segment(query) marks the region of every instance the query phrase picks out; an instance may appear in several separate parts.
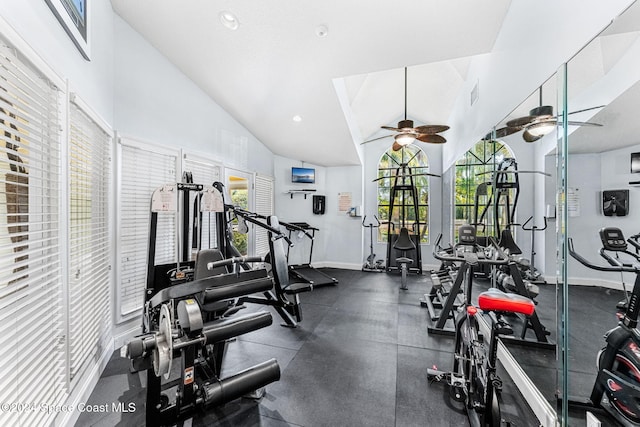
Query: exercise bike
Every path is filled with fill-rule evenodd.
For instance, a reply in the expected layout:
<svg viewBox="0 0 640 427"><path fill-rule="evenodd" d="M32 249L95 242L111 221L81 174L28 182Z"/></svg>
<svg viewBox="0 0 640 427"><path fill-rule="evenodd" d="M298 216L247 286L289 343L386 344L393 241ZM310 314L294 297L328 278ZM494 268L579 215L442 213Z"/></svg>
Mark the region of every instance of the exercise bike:
<svg viewBox="0 0 640 427"><path fill-rule="evenodd" d="M382 272L386 271L385 263L384 259L376 260L376 255L373 250L374 235L373 228L379 228L380 222L376 215L374 215L375 220L377 224L372 223L366 224L365 223L367 215L365 215L362 222L363 227L369 228L370 232L370 253L362 267L362 271L371 272Z"/></svg>
<svg viewBox="0 0 640 427"><path fill-rule="evenodd" d="M627 249L627 242L637 247L631 239L626 241L621 230L613 227L607 227L600 230L600 236L603 246L598 253L608 262L609 266L604 266L593 264L575 252L572 239L568 239L568 249L571 256L585 266L591 269L608 272L630 272L636 275L634 286L630 296L627 310L619 324L605 334L606 345L599 353L596 360L598 371L589 401L570 403L597 407L603 409L624 426L640 426L640 333L636 327L640 310L640 257ZM617 254L626 254L633 258L634 264L625 263L618 258ZM607 251L615 253L616 257L611 256Z"/></svg>
<svg viewBox="0 0 640 427"><path fill-rule="evenodd" d="M495 288L481 293L478 298L478 306L471 305L471 292L474 268L483 264L494 265L503 265L509 262L508 258L492 237L488 238L491 246L485 250L477 248L475 227L467 225L459 227L459 242L452 254L447 254L440 246L441 234L434 247L434 257L442 261L459 262L464 260L470 267L465 274L465 300L455 321L455 346L452 372L439 371L435 366L427 371L429 382L445 382L448 386L453 399L464 403L471 427L501 426L501 414L498 394L502 384L496 372L497 354L497 336L512 333L510 326L499 317L495 313L519 313L531 316L536 308L532 299L516 294L508 294ZM490 334L487 349L485 340L480 335L478 318L482 311L489 314L490 322Z"/></svg>

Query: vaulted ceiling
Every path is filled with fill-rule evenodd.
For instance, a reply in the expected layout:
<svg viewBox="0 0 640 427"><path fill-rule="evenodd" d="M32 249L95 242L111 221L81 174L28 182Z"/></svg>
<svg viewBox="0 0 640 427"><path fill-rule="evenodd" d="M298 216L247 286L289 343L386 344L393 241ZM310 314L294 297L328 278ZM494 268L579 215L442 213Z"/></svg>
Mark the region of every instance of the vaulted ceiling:
<svg viewBox="0 0 640 427"><path fill-rule="evenodd" d="M405 113L404 84L404 67L408 67L406 115L418 124L445 124L453 126L451 114L458 103L472 59L491 53L509 12L511 0L486 0L467 2L444 0L415 1L411 0L383 1L329 0L317 2L290 0L271 2L244 0L192 0L187 3L176 0L111 0L114 10L127 22L275 154L324 166L359 165L358 145L363 141L381 135L380 125L395 126ZM221 24L220 14L225 11L232 12L240 24L235 31ZM535 93L512 117L539 101ZM605 48L600 54L613 51Z"/></svg>

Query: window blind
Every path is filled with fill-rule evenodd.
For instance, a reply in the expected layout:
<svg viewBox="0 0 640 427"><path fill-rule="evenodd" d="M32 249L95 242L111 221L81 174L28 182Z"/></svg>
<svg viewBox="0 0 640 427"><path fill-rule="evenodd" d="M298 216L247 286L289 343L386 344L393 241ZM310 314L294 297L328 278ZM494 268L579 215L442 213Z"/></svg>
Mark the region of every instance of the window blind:
<svg viewBox="0 0 640 427"><path fill-rule="evenodd" d="M69 159L69 298L69 353L70 379L72 380L98 356L109 333L111 323L110 310L110 250L111 244L108 215L109 209L111 173L110 160L111 135L104 130L77 105L73 102L70 106Z"/></svg>
<svg viewBox="0 0 640 427"><path fill-rule="evenodd" d="M61 151L60 142L61 117L59 116L61 95L57 88L22 58L18 52L0 42L0 183L0 382L0 402L25 402L61 404L66 397L65 362L65 339L63 317L61 265L59 243L60 237L59 220ZM57 414L37 411L17 411L13 412L0 412L0 425L49 425Z"/></svg>
<svg viewBox="0 0 640 427"><path fill-rule="evenodd" d="M120 271L118 303L121 317L134 313L139 314L143 305L147 263L151 198L153 191L165 184L177 182L176 168L178 159L178 152L173 153L152 147L142 146L122 140L121 145L120 222L119 232L120 260ZM159 216L157 231L155 265L176 261L176 225L174 215L163 214Z"/></svg>
<svg viewBox="0 0 640 427"><path fill-rule="evenodd" d="M255 205L256 213L266 216L274 215L274 185L273 178L271 177L256 174L254 182L255 184ZM266 230L256 226L255 239L255 254L259 256L267 254L269 250L268 234Z"/></svg>
<svg viewBox="0 0 640 427"><path fill-rule="evenodd" d="M189 155L184 155L183 170L188 171L192 173L193 181L195 183L211 186L215 181L222 181L223 173L221 164L215 162L200 158L196 160ZM202 224L202 230L201 234L202 238L200 248L213 248L217 247L216 222L215 214L203 213ZM194 236L190 236L191 242Z"/></svg>

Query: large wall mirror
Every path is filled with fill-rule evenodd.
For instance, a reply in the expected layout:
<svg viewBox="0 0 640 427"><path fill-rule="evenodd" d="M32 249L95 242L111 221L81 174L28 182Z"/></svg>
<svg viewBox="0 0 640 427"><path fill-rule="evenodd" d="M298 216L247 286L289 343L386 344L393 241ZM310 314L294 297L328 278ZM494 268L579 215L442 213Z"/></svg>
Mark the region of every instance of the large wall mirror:
<svg viewBox="0 0 640 427"><path fill-rule="evenodd" d="M593 265L631 270L640 263L637 259L621 251L626 243L628 252L636 253L636 249L624 240L640 233L640 186L634 184L640 177L633 167L640 151L640 123L637 118L640 107L640 3L636 2L566 64L566 114L563 118L561 132L568 137L566 146L561 139L558 146L559 163L566 165L566 185L561 190L565 197L561 211L566 222L566 234L572 243L567 247ZM599 353L606 343L604 337L606 332L615 328L624 314L636 275L632 272L599 271L582 264L569 254L563 253L566 258L566 284L562 294L566 310L561 319L565 326L564 357L559 386L564 398L559 412L566 425L585 425L586 410L572 404L575 400L595 399L595 404L611 409L606 414L594 412L604 425L616 425L614 420L640 422L639 392L630 393L627 384L640 385L640 353L635 352L640 346L639 338L628 338L638 334L631 329L617 352ZM600 384L600 390L620 389L616 398L607 399L607 393L593 393L594 384ZM598 375L597 359L602 370L607 369L618 377ZM547 158L547 164L555 164L555 152ZM611 364L603 359L612 354ZM554 203L553 198L547 197L546 204ZM604 228L604 240L599 232ZM551 253L545 259L550 262Z"/></svg>
<svg viewBox="0 0 640 427"><path fill-rule="evenodd" d="M502 239L505 231L510 235L523 261L518 271L525 289L536 301L537 321L525 323L517 318L510 319L514 327L515 339L503 339L502 361L542 425L587 425L587 412L592 412L602 425L618 425L640 417L640 392L627 393L628 400L614 399L608 405L619 414L618 421L606 412L573 404L591 399L598 372L596 360L602 361L601 350L606 344L604 335L621 321L636 275L632 272L596 271L583 265L569 255L568 237L572 239L572 250L600 267L619 262L629 270L640 263L630 255L624 261L621 251L609 251L610 261L599 255L603 245L599 231L606 227L619 228L626 239L640 234L640 122L635 117L640 110L640 3L636 2L553 75L546 80L453 166L444 173L445 192L452 194L452 203L443 209L444 226L456 228L459 223L477 223L481 234ZM606 364L624 380L621 391L630 383L640 388L640 338L628 338L626 353L618 352ZM478 281L478 294L482 286L498 286L512 292L520 292L513 283L493 271L490 276ZM605 399L597 402L597 406L607 406ZM635 248L628 242L628 251L636 253ZM488 203L490 212L481 212Z"/></svg>

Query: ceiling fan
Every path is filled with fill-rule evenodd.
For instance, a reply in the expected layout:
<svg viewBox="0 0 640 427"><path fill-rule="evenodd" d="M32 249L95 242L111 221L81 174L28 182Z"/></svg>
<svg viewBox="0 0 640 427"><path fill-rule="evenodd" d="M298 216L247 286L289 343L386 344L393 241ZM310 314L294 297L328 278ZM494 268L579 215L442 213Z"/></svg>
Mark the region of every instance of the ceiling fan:
<svg viewBox="0 0 640 427"><path fill-rule="evenodd" d="M540 105L530 110L529 115L514 119L508 121L505 127L496 130L495 138L501 138L516 133L523 130L523 139L529 143L537 141L552 131L556 126L558 122L558 118L553 112L553 107L548 105L542 105L542 87L540 87L539 92ZM589 122L569 121L566 123L571 126L602 126L601 124ZM604 107L603 105L567 113L574 114ZM484 139L491 139L491 134L488 134Z"/></svg>
<svg viewBox="0 0 640 427"><path fill-rule="evenodd" d="M397 127L383 126L380 128L397 132L395 135L387 135L362 142L362 144L393 136L394 138L393 150L398 151L403 147L412 143L416 140L429 143L434 143L438 144L445 143L446 139L442 136L437 134L449 130L449 126L443 125L426 125L414 127L414 121L407 118L407 67L404 67L404 120L399 121Z"/></svg>

